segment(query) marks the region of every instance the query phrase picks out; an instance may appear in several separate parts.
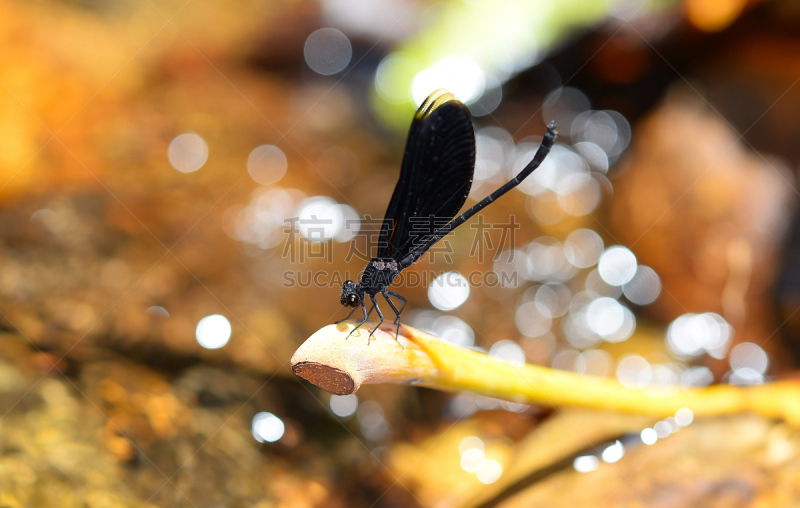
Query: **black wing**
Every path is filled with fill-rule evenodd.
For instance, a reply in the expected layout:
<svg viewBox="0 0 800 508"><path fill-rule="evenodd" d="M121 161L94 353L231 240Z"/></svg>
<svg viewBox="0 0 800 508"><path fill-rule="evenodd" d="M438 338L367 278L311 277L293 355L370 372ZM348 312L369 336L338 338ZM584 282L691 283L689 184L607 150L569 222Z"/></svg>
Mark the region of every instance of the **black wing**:
<svg viewBox="0 0 800 508"><path fill-rule="evenodd" d="M401 259L436 229L453 219L465 202L471 189L475 163L475 139L469 110L451 94L442 89L430 95L419 108L412 122L398 182L386 212L378 246L378 257Z"/></svg>

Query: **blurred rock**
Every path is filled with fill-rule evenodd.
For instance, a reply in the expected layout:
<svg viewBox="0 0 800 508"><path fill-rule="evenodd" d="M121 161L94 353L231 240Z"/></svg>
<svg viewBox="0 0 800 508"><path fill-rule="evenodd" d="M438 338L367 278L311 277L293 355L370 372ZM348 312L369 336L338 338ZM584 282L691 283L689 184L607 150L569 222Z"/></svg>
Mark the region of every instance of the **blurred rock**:
<svg viewBox="0 0 800 508"><path fill-rule="evenodd" d="M652 267L662 279L663 289L659 298L648 310L666 323L687 312L717 312L735 328L735 342L752 341L774 350L777 341L767 342L776 327L772 314L771 286L776 277L777 259L787 228L787 218L796 204L797 195L793 189L794 177L779 161L748 150L725 121L689 90L669 94L664 104L639 126L634 135L635 142L627 170L615 180L615 198L611 204L610 215L613 238L632 249L641 263Z"/></svg>
<svg viewBox="0 0 800 508"><path fill-rule="evenodd" d="M754 506L793 506L800 495L800 486L795 475L787 472L800 466L800 441L796 432L781 424L774 424L758 418L745 416L697 422L649 446L644 445L634 436L626 449L624 459L613 464L600 463L596 471L580 473L570 466L496 506L509 508L545 505L554 507L595 506L663 507L672 506L737 507ZM714 456L713 462L702 459Z"/></svg>

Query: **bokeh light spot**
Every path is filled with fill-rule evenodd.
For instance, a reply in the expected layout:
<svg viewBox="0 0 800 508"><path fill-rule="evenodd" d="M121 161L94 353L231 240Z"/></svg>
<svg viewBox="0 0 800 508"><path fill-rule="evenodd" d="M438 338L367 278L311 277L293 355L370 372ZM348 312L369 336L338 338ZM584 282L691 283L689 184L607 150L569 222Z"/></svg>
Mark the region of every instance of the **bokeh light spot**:
<svg viewBox="0 0 800 508"><path fill-rule="evenodd" d="M692 411L688 408L681 408L676 412L675 416L675 420L678 425L682 427L687 426L692 423L694 417Z"/></svg>
<svg viewBox="0 0 800 508"><path fill-rule="evenodd" d="M598 270L601 277L608 284L614 286L621 286L632 280L636 273L637 269L637 263L635 255L628 248L621 246L611 246L601 256L598 263Z"/></svg>
<svg viewBox="0 0 800 508"><path fill-rule="evenodd" d="M372 441L379 441L389 436L391 432L391 427L385 418L383 408L377 401L367 401L359 405L356 414L362 433L366 438Z"/></svg>
<svg viewBox="0 0 800 508"><path fill-rule="evenodd" d="M498 461L491 459L486 459L481 465L479 469L476 471L476 475L479 481L485 484L491 484L496 482L501 477L503 470L503 466Z"/></svg>
<svg viewBox="0 0 800 508"><path fill-rule="evenodd" d="M471 473L476 473L482 466L485 461L484 449L479 448L470 448L463 452L461 456L461 466L464 471Z"/></svg>
<svg viewBox="0 0 800 508"><path fill-rule="evenodd" d="M543 315L539 310L535 301L530 301L519 306L516 312L515 321L517 327L520 332L527 337L537 337L542 335L550 330L552 323L551 318Z"/></svg>
<svg viewBox="0 0 800 508"><path fill-rule="evenodd" d="M322 75L331 75L339 73L346 68L352 57L352 46L346 35L337 29L329 28L322 28L310 34L306 40L304 48L304 54L306 62L313 71Z"/></svg>
<svg viewBox="0 0 800 508"><path fill-rule="evenodd" d="M348 395L332 395L330 401L330 407L332 412L336 415L343 418L349 417L355 414L359 404L357 396L353 393Z"/></svg>
<svg viewBox="0 0 800 508"><path fill-rule="evenodd" d="M627 283L623 285L623 294L633 303L639 305L646 305L651 303L657 299L661 291L661 283L660 279L654 270L647 266L639 265L633 278Z"/></svg>
<svg viewBox="0 0 800 508"><path fill-rule="evenodd" d="M625 451L623 445L618 439L614 444L604 449L601 455L603 461L607 463L613 463L619 461L624 455Z"/></svg>
<svg viewBox="0 0 800 508"><path fill-rule="evenodd" d="M457 272L447 272L437 277L429 287L428 292L429 299L436 308L445 311L452 310L459 307L468 299L470 292L470 287L467 279Z"/></svg>
<svg viewBox="0 0 800 508"><path fill-rule="evenodd" d="M744 368L749 368L762 375L766 372L769 364L769 360L767 354L759 345L749 342L744 342L736 345L732 348L729 354L729 362L732 369L736 370Z"/></svg>
<svg viewBox="0 0 800 508"><path fill-rule="evenodd" d="M602 255L604 246L602 238L595 231L588 229L577 229L569 234L566 239L564 245L564 252L567 260L574 266L578 268L588 268L596 264Z"/></svg>
<svg viewBox="0 0 800 508"><path fill-rule="evenodd" d="M203 347L209 349L217 349L226 345L231 337L232 330L231 325L227 318L218 314L203 317L198 323L196 330L196 341Z"/></svg>
<svg viewBox="0 0 800 508"><path fill-rule="evenodd" d="M144 311L148 314L161 317L167 318L171 317L169 313L164 307L160 306L151 306Z"/></svg>
<svg viewBox="0 0 800 508"><path fill-rule="evenodd" d="M463 438L459 444L459 453L463 455L467 451L471 449L479 449L482 453L486 447L483 442L478 436L468 436Z"/></svg>
<svg viewBox="0 0 800 508"><path fill-rule="evenodd" d="M652 368L648 361L643 357L637 354L629 354L622 357L617 364L616 375L621 384L632 389L639 389L647 385L650 381L652 377Z"/></svg>
<svg viewBox="0 0 800 508"><path fill-rule="evenodd" d="M334 238L341 233L345 224L344 209L328 196L314 196L304 200L299 204L298 225L301 234L312 241L323 242Z"/></svg>
<svg viewBox="0 0 800 508"><path fill-rule="evenodd" d="M475 340L474 332L470 326L466 322L459 318L454 316L445 315L437 318L431 325L431 331L445 341L455 345L467 348L474 346Z"/></svg>
<svg viewBox="0 0 800 508"><path fill-rule="evenodd" d="M469 104L479 99L485 90L486 80L484 72L474 59L463 55L454 55L441 60L430 67L418 73L413 79L411 91L414 102L419 105L433 92L442 88L449 91L465 104Z"/></svg>
<svg viewBox="0 0 800 508"><path fill-rule="evenodd" d="M252 436L259 442L274 442L279 440L283 435L285 430L285 426L282 420L270 412L259 412L253 418L251 428Z"/></svg>
<svg viewBox="0 0 800 508"><path fill-rule="evenodd" d="M658 435L656 431L652 428L646 428L641 432L640 437L643 443L647 445L651 445L655 444L658 439Z"/></svg>
<svg viewBox="0 0 800 508"><path fill-rule="evenodd" d="M174 138L170 143L168 150L168 159L171 165L177 170L184 173L188 173L196 171L202 167L206 162L208 158L208 147L203 138L194 133L185 133Z"/></svg>
<svg viewBox="0 0 800 508"><path fill-rule="evenodd" d="M714 313L707 313L699 314L687 313L675 319L669 326L667 330L667 344L671 351L679 356L696 356L705 352L716 358L724 358L733 333L732 327L720 316Z"/></svg>
<svg viewBox="0 0 800 508"><path fill-rule="evenodd" d="M496 359L507 363L514 366L523 366L525 363L525 353L521 346L515 342L510 340L500 340L491 346L489 352L489 356Z"/></svg>
<svg viewBox="0 0 800 508"><path fill-rule="evenodd" d="M288 164L287 159L284 153L279 147L267 144L259 146L252 150L248 158L247 165L248 172L253 180L263 185L270 185L280 180L284 175L287 169Z"/></svg>
<svg viewBox="0 0 800 508"><path fill-rule="evenodd" d="M596 456L590 455L580 456L575 458L573 462L573 466L576 471L580 473L586 473L594 471L598 469L599 465L599 460Z"/></svg>

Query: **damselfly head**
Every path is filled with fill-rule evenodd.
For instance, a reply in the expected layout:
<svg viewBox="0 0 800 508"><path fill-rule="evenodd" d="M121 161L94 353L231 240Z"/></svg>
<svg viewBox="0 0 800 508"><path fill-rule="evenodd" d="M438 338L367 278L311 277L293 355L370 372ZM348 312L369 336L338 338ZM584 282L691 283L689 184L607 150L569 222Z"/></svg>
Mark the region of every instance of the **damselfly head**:
<svg viewBox="0 0 800 508"><path fill-rule="evenodd" d="M354 308L358 306L360 302L360 300L357 289L357 285L352 280L348 280L344 282L341 294L341 304L347 307Z"/></svg>

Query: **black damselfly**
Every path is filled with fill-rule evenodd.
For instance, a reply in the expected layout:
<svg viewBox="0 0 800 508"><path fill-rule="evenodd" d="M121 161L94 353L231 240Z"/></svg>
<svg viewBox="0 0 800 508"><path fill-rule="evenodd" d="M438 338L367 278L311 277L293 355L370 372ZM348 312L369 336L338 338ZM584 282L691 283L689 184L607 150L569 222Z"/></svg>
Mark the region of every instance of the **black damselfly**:
<svg viewBox="0 0 800 508"><path fill-rule="evenodd" d="M430 95L417 110L411 125L399 178L382 224L377 255L368 263L358 283L349 280L344 282L341 294L341 305L352 308L345 321L360 306L364 318L350 333L354 332L366 322L373 308L377 311L380 321L368 337L385 321L375 296L382 295L396 315L397 333L399 333L400 317L407 302L403 297L387 288L402 271L413 264L439 240L497 199L518 185L540 165L554 144L556 136L555 123L550 122L541 144L530 163L511 180L459 216L454 218L467 199L472 183L475 164L475 138L469 109L446 90L438 90ZM365 299L368 295L372 303L372 308L367 312ZM390 297L397 299L402 304L399 309Z"/></svg>

